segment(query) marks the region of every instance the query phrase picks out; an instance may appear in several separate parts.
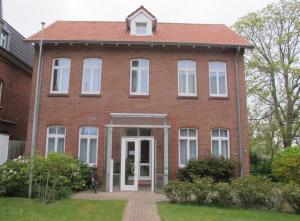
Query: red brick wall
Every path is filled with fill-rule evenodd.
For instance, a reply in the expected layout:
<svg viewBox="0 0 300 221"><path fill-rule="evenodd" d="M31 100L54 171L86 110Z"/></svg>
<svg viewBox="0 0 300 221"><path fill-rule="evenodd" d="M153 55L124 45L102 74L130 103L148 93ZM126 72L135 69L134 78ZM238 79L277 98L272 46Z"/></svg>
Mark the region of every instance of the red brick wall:
<svg viewBox="0 0 300 221"><path fill-rule="evenodd" d="M0 132L6 133L10 135L10 139L26 140L26 136L29 110L29 106L31 90L31 74L20 68L16 65L8 60L7 58L0 56L0 78L3 82L3 88L2 97L0 113L0 119L17 123L15 124L9 124L0 122Z"/></svg>
<svg viewBox="0 0 300 221"><path fill-rule="evenodd" d="M46 129L48 125L62 125L66 127L66 152L77 157L78 149L78 135L79 127L86 125L99 127L99 146L98 163L101 177L105 167L105 150L104 146L105 138L105 124L109 122L111 112L158 113L168 113L168 122L171 126L170 133L170 156L169 165L171 178L175 177L178 166L178 129L185 127L198 128L198 137L199 157L208 156L211 152L211 141L210 132L212 128L228 128L230 132L230 157L234 159L239 158L237 123L236 94L234 64L235 50L223 49L160 47L137 47L121 46L105 47L98 45L76 45L56 46L46 47L43 69L43 81L42 81L38 144L39 151L44 155L46 143ZM130 60L135 58L144 58L150 60L150 97L129 97L130 73ZM101 96L93 97L80 97L82 79L83 59L88 57L97 57L102 59L102 69ZM59 57L66 57L71 58L70 84L68 96L60 97L49 96L52 64L52 59ZM196 61L197 79L197 98L191 99L178 98L177 61L181 59L191 59ZM209 98L208 62L213 60L219 60L227 62L228 98L224 99ZM249 169L248 162L247 139L247 116L243 59L242 54L239 58L239 72L241 89L240 91L242 108L241 112L243 145L245 149L244 160L244 166L247 174ZM35 84L36 68L35 66L33 85ZM32 118L30 119L28 128L31 129ZM29 130L28 139L32 135ZM28 141L27 152L30 145Z"/></svg>

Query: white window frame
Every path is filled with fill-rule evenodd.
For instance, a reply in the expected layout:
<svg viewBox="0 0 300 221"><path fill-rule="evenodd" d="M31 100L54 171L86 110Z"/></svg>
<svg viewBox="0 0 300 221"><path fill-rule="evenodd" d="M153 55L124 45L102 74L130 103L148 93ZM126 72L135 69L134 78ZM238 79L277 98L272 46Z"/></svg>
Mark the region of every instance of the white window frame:
<svg viewBox="0 0 300 221"><path fill-rule="evenodd" d="M178 79L178 95L181 96L197 96L197 76L196 65L196 61L192 60L179 60L177 61ZM188 74L189 71L193 71L195 76L195 79L194 84L195 92L193 93L189 93ZM186 88L186 92L182 93L181 91L180 93L180 72L183 71L185 72L186 79L185 84ZM180 65L181 62L192 62L195 68L181 68Z"/></svg>
<svg viewBox="0 0 300 221"><path fill-rule="evenodd" d="M53 60L52 69L51 82L50 89L50 93L53 94L68 94L69 90L70 76L71 60L70 58L54 58ZM55 60L60 60L62 59L67 60L69 61L68 72L68 86L66 91L59 90L55 91L53 91L53 80L54 70L57 69L59 70L60 74L60 83L61 85L62 75L63 77L62 72L63 67L61 66L54 66L55 62Z"/></svg>
<svg viewBox="0 0 300 221"><path fill-rule="evenodd" d="M4 48L8 47L7 46L8 37L8 33L4 31L3 30L0 34L0 46Z"/></svg>
<svg viewBox="0 0 300 221"><path fill-rule="evenodd" d="M227 76L227 66L226 62L220 61L211 61L208 63L209 69L209 92L211 97L228 97L228 93ZM217 76L217 93L211 93L211 76L210 78L211 72L215 72ZM219 80L220 71L225 73L225 94L220 93ZM220 69L216 68L210 69L210 63L222 63L226 66L225 67L224 69Z"/></svg>
<svg viewBox="0 0 300 221"><path fill-rule="evenodd" d="M66 138L66 134L67 132L65 127L63 126L58 125L54 125L52 126L48 126L47 129L46 145L46 149L45 156L49 155L48 154L48 142L49 138L53 138L55 139L54 152L51 153L57 153L57 150L58 138L64 138L64 152L62 153L65 153L65 148ZM51 127L63 127L65 131L65 133L63 134L49 134L49 131Z"/></svg>
<svg viewBox="0 0 300 221"><path fill-rule="evenodd" d="M82 83L82 89L80 93L90 95L88 94L95 95L93 94L99 95L101 90L101 86L102 68L102 59L98 58L87 58L83 59L83 66ZM85 91L84 88L84 82L85 70L90 70L91 72L91 78L90 87L88 91ZM99 70L99 90L97 91L93 91L92 87L94 72L95 70ZM90 60L94 60L92 59L98 60L100 62L100 66L91 66L85 65L85 61Z"/></svg>
<svg viewBox="0 0 300 221"><path fill-rule="evenodd" d="M150 86L149 77L149 63L150 63L148 59L132 59L130 62L130 95L149 95ZM141 92L141 85L140 81L141 77L140 77L142 69L143 70L147 70L147 79L148 83L147 92ZM136 92L132 92L132 71L135 70L137 71L137 90ZM140 61L146 61L147 63L147 68L141 67L133 67L132 65L133 61L138 61L140 64Z"/></svg>
<svg viewBox="0 0 300 221"><path fill-rule="evenodd" d="M81 139L87 139L87 147L86 162L82 162L90 166L97 166L98 162L98 151L99 139L98 137L99 133L99 129L97 127L91 126L84 126L79 128L79 136L78 153L78 158L80 161L80 151L81 145L80 147L81 141L80 143ZM96 139L96 163L91 163L89 162L90 154L90 140L92 139ZM97 130L97 135L81 135L81 129L83 128L96 128Z"/></svg>
<svg viewBox="0 0 300 221"><path fill-rule="evenodd" d="M0 107L2 105L2 101L3 91L3 84L4 84L2 80L0 80Z"/></svg>
<svg viewBox="0 0 300 221"><path fill-rule="evenodd" d="M221 145L221 141L227 141L228 147L227 154L228 152L227 157L229 160L230 156L230 133L229 129L223 128L214 128L212 129L211 130L211 154L213 157L213 141L218 141L218 157L221 157L222 156ZM227 132L227 137L221 137L220 134L220 130L226 130ZM213 130L218 130L219 132L219 136L217 137L213 137Z"/></svg>
<svg viewBox="0 0 300 221"><path fill-rule="evenodd" d="M148 34L148 30L147 32L148 28L148 22L144 22L140 21L142 22L135 22L135 35L140 36L147 36ZM144 24L145 26L145 33L137 33L137 31L138 27L137 29L138 24Z"/></svg>
<svg viewBox="0 0 300 221"><path fill-rule="evenodd" d="M180 140L187 140L187 149L186 147L187 154L186 152L187 160L187 164L190 160L190 142L191 140L195 140L196 142L196 159L198 159L198 129L194 128L180 128L178 132L178 138L179 136L178 143L178 159L179 167L184 167L187 165L185 164L181 164L180 159ZM181 136L180 133L181 130L195 130L196 132L196 136L189 136L189 131L187 136Z"/></svg>

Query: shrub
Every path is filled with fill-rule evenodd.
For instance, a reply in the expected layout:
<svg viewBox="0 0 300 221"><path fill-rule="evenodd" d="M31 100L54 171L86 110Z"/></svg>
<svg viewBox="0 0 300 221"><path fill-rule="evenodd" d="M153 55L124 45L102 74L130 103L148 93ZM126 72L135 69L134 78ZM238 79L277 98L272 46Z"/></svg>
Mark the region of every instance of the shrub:
<svg viewBox="0 0 300 221"><path fill-rule="evenodd" d="M219 182L220 183L215 183L213 189L214 189L214 193L211 198L212 203L216 205L218 205L222 207L226 207L230 206L234 204L233 195L231 186L229 183L225 183Z"/></svg>
<svg viewBox="0 0 300 221"><path fill-rule="evenodd" d="M276 184L276 186L274 186L270 192L269 196L267 198L267 206L269 209L274 208L278 211L282 211L283 210L284 202L284 198L282 189L282 185L280 184Z"/></svg>
<svg viewBox="0 0 300 221"><path fill-rule="evenodd" d="M210 177L202 177L204 178L200 178L194 179L193 188L193 194L197 203L199 204L203 204L208 200L208 196L211 191L212 191L213 183L214 182L212 178Z"/></svg>
<svg viewBox="0 0 300 221"><path fill-rule="evenodd" d="M188 182L172 181L171 181L164 187L164 191L166 195L170 200L172 203L181 202L187 202L191 200L192 196L192 186L193 184Z"/></svg>
<svg viewBox="0 0 300 221"><path fill-rule="evenodd" d="M300 148L299 146L297 147L293 147L287 148L283 151L277 154L276 155L273 161L272 166L272 172L277 176L283 181L293 181L299 184L300 184Z"/></svg>
<svg viewBox="0 0 300 221"><path fill-rule="evenodd" d="M286 184L283 188L283 195L285 200L290 204L292 208L294 208L297 213L300 213L300 185L296 183L292 182L288 184Z"/></svg>
<svg viewBox="0 0 300 221"><path fill-rule="evenodd" d="M245 176L234 180L232 184L237 198L240 202L240 203L243 208L247 208L255 206L266 206L266 204L272 188L272 183L268 178L256 176Z"/></svg>
<svg viewBox="0 0 300 221"><path fill-rule="evenodd" d="M236 162L232 160L228 159L220 158L208 158L208 159L189 161L189 162L185 168L181 168L178 172L177 174L177 178L182 181L192 181L194 177L195 178L199 178L207 176L211 177L217 182L221 181L226 182L227 182L236 175Z"/></svg>

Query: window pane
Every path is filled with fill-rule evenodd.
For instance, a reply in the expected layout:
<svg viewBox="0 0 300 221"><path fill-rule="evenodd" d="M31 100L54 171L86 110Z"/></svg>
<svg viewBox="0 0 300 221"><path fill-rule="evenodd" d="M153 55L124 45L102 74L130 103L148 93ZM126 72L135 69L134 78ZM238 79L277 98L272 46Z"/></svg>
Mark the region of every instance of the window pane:
<svg viewBox="0 0 300 221"><path fill-rule="evenodd" d="M56 128L58 127L49 127L48 129L48 133L51 134L56 134Z"/></svg>
<svg viewBox="0 0 300 221"><path fill-rule="evenodd" d="M134 60L133 62L132 60L132 67L138 67L139 65L139 64L138 60Z"/></svg>
<svg viewBox="0 0 300 221"><path fill-rule="evenodd" d="M180 129L180 136L187 136L187 129Z"/></svg>
<svg viewBox="0 0 300 221"><path fill-rule="evenodd" d="M58 69L54 69L53 73L52 86L52 91L57 91L59 90L58 86L59 88L59 79L60 79L59 75L59 71Z"/></svg>
<svg viewBox="0 0 300 221"><path fill-rule="evenodd" d="M82 162L86 163L87 161L87 139L80 139L80 154L79 158Z"/></svg>
<svg viewBox="0 0 300 221"><path fill-rule="evenodd" d="M196 137L196 130L194 129L189 129L189 136L192 137Z"/></svg>
<svg viewBox="0 0 300 221"><path fill-rule="evenodd" d="M94 69L93 74L92 90L94 92L99 92L100 90L100 69Z"/></svg>
<svg viewBox="0 0 300 221"><path fill-rule="evenodd" d="M189 71L188 74L188 92L191 93L195 93L195 73L193 71Z"/></svg>
<svg viewBox="0 0 300 221"><path fill-rule="evenodd" d="M181 164L185 165L187 162L187 140L180 140L180 164Z"/></svg>
<svg viewBox="0 0 300 221"><path fill-rule="evenodd" d="M89 163L91 163L96 164L96 160L97 144L97 139L91 139L90 142L90 148Z"/></svg>
<svg viewBox="0 0 300 221"><path fill-rule="evenodd" d="M64 68L69 68L70 60L68 59L59 59L59 65L63 67Z"/></svg>
<svg viewBox="0 0 300 221"><path fill-rule="evenodd" d="M55 138L48 138L48 153L54 152L55 150Z"/></svg>
<svg viewBox="0 0 300 221"><path fill-rule="evenodd" d="M83 127L81 128L80 129L80 134L83 135L88 135L89 130L88 127Z"/></svg>
<svg viewBox="0 0 300 221"><path fill-rule="evenodd" d="M136 34L146 34L147 32L147 28L146 30L147 24L145 23L136 23Z"/></svg>
<svg viewBox="0 0 300 221"><path fill-rule="evenodd" d="M209 69L225 70L226 66L224 62L209 62Z"/></svg>
<svg viewBox="0 0 300 221"><path fill-rule="evenodd" d="M84 66L87 67L100 67L101 63L101 60L96 58L91 58L87 59L84 59Z"/></svg>
<svg viewBox="0 0 300 221"><path fill-rule="evenodd" d="M91 71L90 69L86 69L84 70L83 85L83 91L88 91L90 90L91 78Z"/></svg>
<svg viewBox="0 0 300 221"><path fill-rule="evenodd" d="M190 160L193 160L197 159L196 152L196 147L197 149L196 144L196 140L190 140Z"/></svg>
<svg viewBox="0 0 300 221"><path fill-rule="evenodd" d="M228 137L228 131L223 129L221 129L220 132L220 136L223 137Z"/></svg>
<svg viewBox="0 0 300 221"><path fill-rule="evenodd" d="M141 166L140 167L140 176L142 176L149 177L150 175L150 167L145 165Z"/></svg>
<svg viewBox="0 0 300 221"><path fill-rule="evenodd" d="M64 153L64 138L58 138L57 148L57 152L60 153Z"/></svg>
<svg viewBox="0 0 300 221"><path fill-rule="evenodd" d="M224 72L220 72L219 75L219 93L222 94L226 94L226 85L225 78L225 74Z"/></svg>
<svg viewBox="0 0 300 221"><path fill-rule="evenodd" d="M140 81L141 87L141 92L147 93L148 91L148 71L146 70L141 70L141 77Z"/></svg>
<svg viewBox="0 0 300 221"><path fill-rule="evenodd" d="M54 62L54 66L58 66L59 64L59 59L55 59Z"/></svg>
<svg viewBox="0 0 300 221"><path fill-rule="evenodd" d="M138 134L138 129L136 128L127 128L125 132L126 136L137 136Z"/></svg>
<svg viewBox="0 0 300 221"><path fill-rule="evenodd" d="M148 60L144 60L143 59L139 60L139 66L143 68L147 68L148 70Z"/></svg>
<svg viewBox="0 0 300 221"><path fill-rule="evenodd" d="M150 141L148 140L142 140L141 142L140 159L140 163L150 163Z"/></svg>
<svg viewBox="0 0 300 221"><path fill-rule="evenodd" d="M224 158L228 158L228 141L221 141L221 153Z"/></svg>
<svg viewBox="0 0 300 221"><path fill-rule="evenodd" d="M132 81L131 88L132 86L131 91L133 92L137 92L137 83L138 79L137 81L138 77L137 70L132 70Z"/></svg>
<svg viewBox="0 0 300 221"><path fill-rule="evenodd" d="M212 131L212 136L215 137L219 137L219 130L217 129L213 130Z"/></svg>
<svg viewBox="0 0 300 221"><path fill-rule="evenodd" d="M185 93L186 91L186 75L184 71L180 71L179 74L179 92L181 93Z"/></svg>
<svg viewBox="0 0 300 221"><path fill-rule="evenodd" d="M217 77L216 72L211 72L210 75L210 93L213 94L217 94Z"/></svg>
<svg viewBox="0 0 300 221"><path fill-rule="evenodd" d="M141 128L140 131L140 136L151 136L152 134L152 130L147 128Z"/></svg>
<svg viewBox="0 0 300 221"><path fill-rule="evenodd" d="M89 127L88 130L89 130L88 134L91 135L97 135L97 128L95 127Z"/></svg>
<svg viewBox="0 0 300 221"><path fill-rule="evenodd" d="M62 78L61 87L61 91L68 91L69 81L69 69L63 69L62 72Z"/></svg>
<svg viewBox="0 0 300 221"><path fill-rule="evenodd" d="M218 157L219 155L218 141L214 141L213 139L212 144L212 156L214 157Z"/></svg>

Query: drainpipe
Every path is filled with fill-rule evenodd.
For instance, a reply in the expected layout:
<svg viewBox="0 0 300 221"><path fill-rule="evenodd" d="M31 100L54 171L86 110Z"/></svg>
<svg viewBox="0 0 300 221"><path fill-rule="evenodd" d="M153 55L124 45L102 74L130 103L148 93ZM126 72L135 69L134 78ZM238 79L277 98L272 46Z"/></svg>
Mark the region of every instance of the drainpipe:
<svg viewBox="0 0 300 221"><path fill-rule="evenodd" d="M237 49L237 52L235 56L235 68L236 86L236 93L237 103L236 108L237 114L237 118L238 138L239 155L240 167L240 176L242 176L244 175L243 166L243 156L242 137L241 118L241 114L240 95L240 89L239 80L238 63L238 59L240 52L241 48L239 46Z"/></svg>
<svg viewBox="0 0 300 221"><path fill-rule="evenodd" d="M33 174L32 176L33 168L33 162L34 150L36 147L38 121L39 111L40 97L41 81L42 71L41 73L42 65L42 51L43 39L45 22L40 23L42 26L40 43L39 44L39 54L38 61L37 74L35 92L35 99L33 116L32 131L31 149L30 156L31 157L30 162L29 181L28 198L31 198L32 192Z"/></svg>

